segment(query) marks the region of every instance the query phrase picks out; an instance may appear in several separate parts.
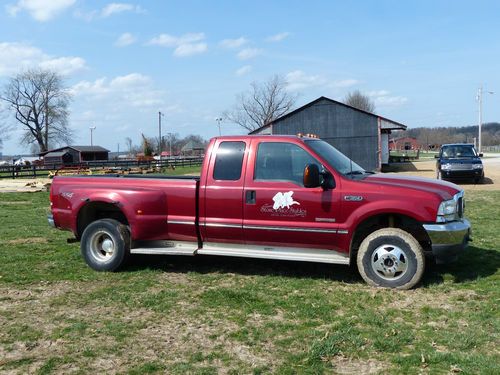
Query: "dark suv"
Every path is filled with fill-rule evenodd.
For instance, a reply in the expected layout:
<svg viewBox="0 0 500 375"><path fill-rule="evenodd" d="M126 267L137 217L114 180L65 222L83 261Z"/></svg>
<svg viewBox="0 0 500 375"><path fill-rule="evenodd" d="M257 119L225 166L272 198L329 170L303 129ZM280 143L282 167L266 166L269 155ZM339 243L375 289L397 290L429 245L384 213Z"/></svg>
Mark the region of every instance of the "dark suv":
<svg viewBox="0 0 500 375"><path fill-rule="evenodd" d="M436 167L438 179L473 179L475 183L483 182L482 181L484 177L483 165L481 160L482 154L478 154L472 144L443 144L438 155L434 156L438 159Z"/></svg>

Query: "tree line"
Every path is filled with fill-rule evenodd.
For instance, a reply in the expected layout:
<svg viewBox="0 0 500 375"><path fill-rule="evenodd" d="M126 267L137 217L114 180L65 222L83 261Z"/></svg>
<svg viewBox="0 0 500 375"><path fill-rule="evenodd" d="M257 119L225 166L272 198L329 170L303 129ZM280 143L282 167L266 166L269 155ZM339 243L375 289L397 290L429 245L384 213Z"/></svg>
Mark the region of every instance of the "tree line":
<svg viewBox="0 0 500 375"><path fill-rule="evenodd" d="M471 125L473 126L455 127L438 127L432 128L420 127L408 129L406 131L397 133L397 137L407 137L405 136L416 138L422 146L431 145L438 145L448 143L474 143L474 138L478 138L478 125ZM488 123L482 125L482 146L493 146L500 145L500 123L496 122Z"/></svg>

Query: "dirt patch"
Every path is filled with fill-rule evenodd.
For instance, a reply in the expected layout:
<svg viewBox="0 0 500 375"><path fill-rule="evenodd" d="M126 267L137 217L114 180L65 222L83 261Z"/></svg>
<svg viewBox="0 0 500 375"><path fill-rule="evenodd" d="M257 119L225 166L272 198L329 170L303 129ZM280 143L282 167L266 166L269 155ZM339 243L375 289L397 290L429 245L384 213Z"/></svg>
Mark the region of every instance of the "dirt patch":
<svg viewBox="0 0 500 375"><path fill-rule="evenodd" d="M48 243L48 239L44 237L29 237L27 238L21 238L10 240L3 242L5 244L9 245L30 244L39 244Z"/></svg>
<svg viewBox="0 0 500 375"><path fill-rule="evenodd" d="M393 301L387 304L385 308L406 309L416 308L420 309L423 307L437 308L445 310L453 310L462 309L461 302L477 297L477 292L470 290L461 290L451 291L447 293L431 294L424 290L415 289L417 290L401 291L392 291L394 295Z"/></svg>
<svg viewBox="0 0 500 375"><path fill-rule="evenodd" d="M47 191L51 184L51 180L44 178L38 179L0 179L0 192L28 192Z"/></svg>
<svg viewBox="0 0 500 375"><path fill-rule="evenodd" d="M87 293L103 287L101 282L59 282L35 284L28 288L0 287L0 343L0 351L1 365L24 359L32 359L32 363L25 366L21 372L27 371L36 372L49 358L60 357L73 353L73 362L68 364L57 364L57 371L85 369L92 372L123 372L140 363L158 361L168 366L188 360L197 353L201 353L203 358L194 362L193 366L217 366L225 372L230 372L231 368L224 369L224 364L217 358L212 359L214 354L232 357L232 363L247 369L271 365L277 361L272 354L275 350L271 342L256 346L238 340L235 335L242 329L241 325L205 311L202 316L190 311L192 307L186 303L180 303L168 313L159 313L143 308L129 308L125 302L110 306L106 303L88 301L82 309L79 296L83 290ZM82 354L86 350L111 353L104 361L100 355L88 357ZM181 283L190 281L184 274L175 274L167 281ZM34 332L30 338L26 332Z"/></svg>
<svg viewBox="0 0 500 375"><path fill-rule="evenodd" d="M331 361L332 366L333 364L335 374L349 375L368 374L378 374L389 367L384 363L373 359L366 360L348 358L341 355L334 357Z"/></svg>

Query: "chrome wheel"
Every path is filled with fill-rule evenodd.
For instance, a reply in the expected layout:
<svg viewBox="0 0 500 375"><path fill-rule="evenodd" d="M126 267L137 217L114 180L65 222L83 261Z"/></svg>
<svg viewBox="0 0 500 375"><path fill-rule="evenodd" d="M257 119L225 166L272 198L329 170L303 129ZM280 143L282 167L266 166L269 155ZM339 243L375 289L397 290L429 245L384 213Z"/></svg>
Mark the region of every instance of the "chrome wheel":
<svg viewBox="0 0 500 375"><path fill-rule="evenodd" d="M111 234L105 231L101 230L94 233L90 241L90 253L95 260L99 262L106 262L113 258L113 256L115 253L115 244L111 235Z"/></svg>
<svg viewBox="0 0 500 375"><path fill-rule="evenodd" d="M373 253L371 260L371 265L374 272L380 277L387 280L396 280L402 277L406 272L408 268L408 258L406 253L400 248L396 246L385 244L386 245L379 246Z"/></svg>

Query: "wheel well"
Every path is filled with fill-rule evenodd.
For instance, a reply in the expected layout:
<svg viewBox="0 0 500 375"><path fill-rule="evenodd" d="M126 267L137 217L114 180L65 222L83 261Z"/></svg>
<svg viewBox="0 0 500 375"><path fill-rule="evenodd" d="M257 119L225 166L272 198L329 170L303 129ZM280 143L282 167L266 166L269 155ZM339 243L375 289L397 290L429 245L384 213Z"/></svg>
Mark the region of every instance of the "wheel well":
<svg viewBox="0 0 500 375"><path fill-rule="evenodd" d="M122 211L114 204L103 202L90 202L80 209L77 220L77 233L76 237L80 239L86 227L93 222L97 220L104 219L114 219L125 225L129 225L126 217Z"/></svg>
<svg viewBox="0 0 500 375"><path fill-rule="evenodd" d="M408 216L400 214L382 214L367 218L358 225L352 238L350 250L351 264L355 264L357 252L363 240L371 233L379 229L392 227L404 230L412 235L420 244L425 252L431 251L431 242L427 233L420 222Z"/></svg>

